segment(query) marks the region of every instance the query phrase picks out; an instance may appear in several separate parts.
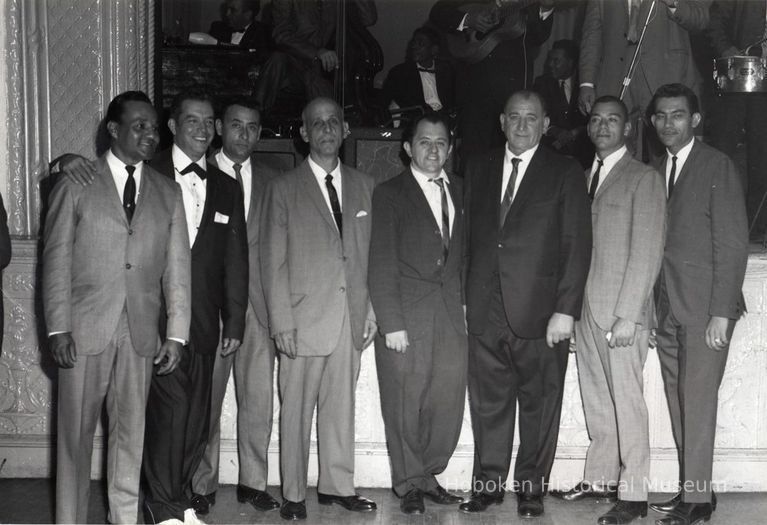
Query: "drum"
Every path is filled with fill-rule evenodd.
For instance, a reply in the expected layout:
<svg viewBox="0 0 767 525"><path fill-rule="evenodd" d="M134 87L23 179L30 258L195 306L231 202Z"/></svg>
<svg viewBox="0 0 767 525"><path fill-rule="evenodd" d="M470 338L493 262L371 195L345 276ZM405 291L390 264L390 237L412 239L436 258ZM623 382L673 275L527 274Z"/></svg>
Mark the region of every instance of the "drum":
<svg viewBox="0 0 767 525"><path fill-rule="evenodd" d="M767 60L764 58L748 56L733 56L715 59L715 80L719 90L724 93L740 93L767 92Z"/></svg>

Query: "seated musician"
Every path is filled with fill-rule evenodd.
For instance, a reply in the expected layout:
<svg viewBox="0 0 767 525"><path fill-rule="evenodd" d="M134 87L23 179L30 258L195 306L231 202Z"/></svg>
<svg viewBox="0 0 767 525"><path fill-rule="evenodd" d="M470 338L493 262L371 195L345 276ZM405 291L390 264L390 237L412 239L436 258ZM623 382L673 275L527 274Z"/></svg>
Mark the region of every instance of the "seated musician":
<svg viewBox="0 0 767 525"><path fill-rule="evenodd" d="M262 69L254 94L255 101L268 113L273 107L278 93L282 90L297 87L309 99L333 96L333 74L339 66L339 57L335 49L338 8L338 0L319 0L311 2L304 0L272 0L272 13L274 25L272 36L276 49ZM345 4L353 9L354 15L364 27L372 25L378 20L374 0L349 0Z"/></svg>
<svg viewBox="0 0 767 525"><path fill-rule="evenodd" d="M222 44L229 44L248 49L253 49L266 52L269 44L269 28L255 19L260 9L260 0L226 0L222 6L222 20L212 22L208 33Z"/></svg>
<svg viewBox="0 0 767 525"><path fill-rule="evenodd" d="M563 154L575 157L585 169L590 166L594 155L594 148L586 133L586 124L589 119L578 110L579 83L577 78L578 46L574 41L562 39L555 42L547 55L546 72L535 80L534 90L541 94L546 102L551 125L541 141Z"/></svg>
<svg viewBox="0 0 767 525"><path fill-rule="evenodd" d="M400 108L419 107L424 110L448 112L454 107L454 88L455 74L451 64L438 58L440 53L440 35L434 30L428 27L421 27L415 30L408 44L406 61L393 67L389 72L383 86L383 106L392 110Z"/></svg>

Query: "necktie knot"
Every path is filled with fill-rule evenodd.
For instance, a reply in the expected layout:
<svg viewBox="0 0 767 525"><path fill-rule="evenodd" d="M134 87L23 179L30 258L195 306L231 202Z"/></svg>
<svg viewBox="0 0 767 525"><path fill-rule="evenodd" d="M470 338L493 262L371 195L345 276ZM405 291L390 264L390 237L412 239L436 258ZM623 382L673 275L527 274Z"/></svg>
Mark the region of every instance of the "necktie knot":
<svg viewBox="0 0 767 525"><path fill-rule="evenodd" d="M440 177L437 177L429 179L429 182L431 182L435 184L441 188L443 188L444 180Z"/></svg>
<svg viewBox="0 0 767 525"><path fill-rule="evenodd" d="M241 171L242 165L238 163L234 163L233 166L233 168L236 173L240 173Z"/></svg>
<svg viewBox="0 0 767 525"><path fill-rule="evenodd" d="M517 157L515 157L511 159L511 163L512 163L514 169L517 169L519 164L520 163L522 159Z"/></svg>
<svg viewBox="0 0 767 525"><path fill-rule="evenodd" d="M191 163L179 173L182 175L185 175L194 172L201 180L205 180L206 176L206 172L200 165L195 162Z"/></svg>
<svg viewBox="0 0 767 525"><path fill-rule="evenodd" d="M128 172L129 177L132 177L136 169L136 167L132 165L126 165L125 167L127 174Z"/></svg>

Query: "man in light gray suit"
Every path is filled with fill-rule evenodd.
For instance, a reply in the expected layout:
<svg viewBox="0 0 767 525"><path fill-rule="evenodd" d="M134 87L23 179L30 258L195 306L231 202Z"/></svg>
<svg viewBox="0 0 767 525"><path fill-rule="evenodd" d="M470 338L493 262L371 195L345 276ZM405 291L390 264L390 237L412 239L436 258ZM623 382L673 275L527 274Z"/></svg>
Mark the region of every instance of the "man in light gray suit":
<svg viewBox="0 0 767 525"><path fill-rule="evenodd" d="M306 519L305 497L312 417L317 405L319 468L319 503L325 505L336 503L351 511L373 511L375 503L356 494L354 486L354 397L360 362L360 353L373 339L376 329L366 281L371 227L372 178L340 163L338 152L348 129L341 108L331 99L318 98L311 101L303 111L302 139L309 144L310 155L299 167L271 181L267 187L261 220L261 270L271 333L281 354L279 384L282 405L280 423L282 487L284 500L280 513L284 519Z"/></svg>
<svg viewBox="0 0 767 525"><path fill-rule="evenodd" d="M65 176L52 190L44 237L43 266L43 298L50 348L59 367L56 520L60 523L87 523L92 450L95 428L105 402L109 420L107 476L110 523L137 523L138 513L139 479L144 439L145 410L153 366L157 365L157 374L170 374L179 362L184 342L189 338L191 310L190 293L190 253L181 192L177 185L143 163L152 156L159 139L157 115L145 93L126 91L111 102L105 118L112 148L96 162L96 177L91 185L81 186ZM167 315L167 339L160 345L159 318ZM164 296L166 311L160 311Z"/></svg>
<svg viewBox="0 0 767 525"><path fill-rule="evenodd" d="M618 500L614 507L597 520L600 525L628 523L647 514L647 485L650 455L647 408L643 396L643 371L653 317L652 290L661 266L665 231L665 192L662 178L656 170L634 159L625 144L631 130L626 105L614 96L602 96L594 102L587 129L597 151L592 167L586 174L592 206L593 250L581 318L576 325L576 349L580 385L587 426L591 442L588 450L583 481L567 492L551 493L570 502L588 498Z"/></svg>

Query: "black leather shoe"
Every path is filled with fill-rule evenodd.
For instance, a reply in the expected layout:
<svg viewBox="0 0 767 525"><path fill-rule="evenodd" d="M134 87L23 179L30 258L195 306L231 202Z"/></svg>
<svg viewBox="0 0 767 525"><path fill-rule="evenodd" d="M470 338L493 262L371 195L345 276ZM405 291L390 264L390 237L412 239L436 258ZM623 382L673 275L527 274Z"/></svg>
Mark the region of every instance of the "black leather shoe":
<svg viewBox="0 0 767 525"><path fill-rule="evenodd" d="M210 506L215 503L215 493L211 493L212 497L210 500L208 496L199 494L193 493L190 502L191 508L193 508L196 514L203 515L209 514Z"/></svg>
<svg viewBox="0 0 767 525"><path fill-rule="evenodd" d="M634 519L646 517L648 506L646 501L626 501L620 500L607 512L598 519L598 525L622 525L631 523Z"/></svg>
<svg viewBox="0 0 767 525"><path fill-rule="evenodd" d="M679 492L671 499L663 502L651 503L649 504L649 508L657 512L664 513L668 513L672 511L681 501L681 492ZM717 499L715 494L712 490L711 496L711 500L712 512L716 511L717 505Z"/></svg>
<svg viewBox="0 0 767 525"><path fill-rule="evenodd" d="M618 498L617 488L608 486L603 490L597 490L589 483L585 481L581 481L571 489L567 491L550 491L550 495L559 499L566 501L579 501L588 498L610 502L616 502Z"/></svg>
<svg viewBox="0 0 767 525"><path fill-rule="evenodd" d="M522 518L528 519L529 518L536 518L542 516L544 512L544 508L542 495L536 495L521 493L517 494L518 500L518 515Z"/></svg>
<svg viewBox="0 0 767 525"><path fill-rule="evenodd" d="M407 493L401 498L400 505L401 511L405 514L423 514L425 511L424 498L424 494L420 489L414 488Z"/></svg>
<svg viewBox="0 0 767 525"><path fill-rule="evenodd" d="M322 505L329 505L336 503L350 511L359 512L370 512L377 509L376 503L368 499L355 494L351 496L341 496L318 493L318 502Z"/></svg>
<svg viewBox="0 0 767 525"><path fill-rule="evenodd" d="M461 497L450 493L443 487L437 484L437 487L431 490L423 492L423 495L434 503L443 505L454 504L459 504L465 500Z"/></svg>
<svg viewBox="0 0 767 525"><path fill-rule="evenodd" d="M303 520L307 518L306 507L304 501L299 502L295 502L284 500L280 509L280 515L283 519L295 521L296 520Z"/></svg>
<svg viewBox="0 0 767 525"><path fill-rule="evenodd" d="M680 502L677 506L664 517L655 521L656 525L699 525L710 520L713 511L712 504L708 503L692 503Z"/></svg>
<svg viewBox="0 0 767 525"><path fill-rule="evenodd" d="M503 494L472 493L469 500L459 505L459 511L466 513L476 513L485 511L489 505L495 504L497 505L503 503L504 498Z"/></svg>
<svg viewBox="0 0 767 525"><path fill-rule="evenodd" d="M237 500L241 503L248 502L256 509L260 511L270 511L279 508L280 506L279 502L267 492L242 485L237 485Z"/></svg>

